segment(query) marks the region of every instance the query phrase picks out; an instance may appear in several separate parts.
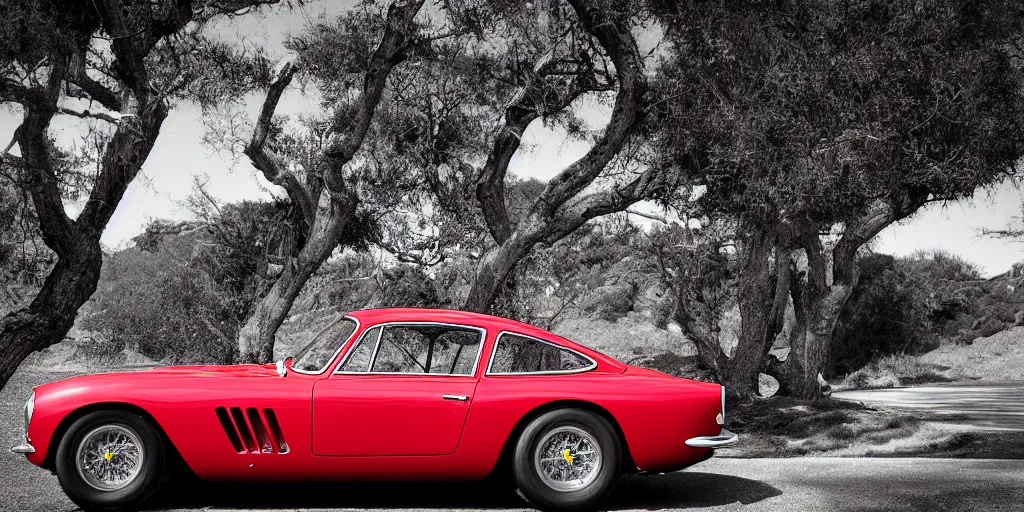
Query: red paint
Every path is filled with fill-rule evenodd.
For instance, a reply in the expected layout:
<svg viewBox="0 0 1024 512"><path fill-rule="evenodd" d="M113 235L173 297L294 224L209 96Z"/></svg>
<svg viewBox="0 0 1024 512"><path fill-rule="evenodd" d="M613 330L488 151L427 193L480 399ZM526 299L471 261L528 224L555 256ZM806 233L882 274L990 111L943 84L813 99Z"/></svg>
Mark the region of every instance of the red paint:
<svg viewBox="0 0 1024 512"><path fill-rule="evenodd" d="M291 371L282 379L271 365L191 366L75 377L37 387L29 438L37 450L27 458L39 466L46 460L57 425L79 408L101 404L125 404L143 409L156 420L193 471L202 478L232 480L429 479L479 479L494 469L500 452L518 422L535 409L560 401L584 402L605 409L620 425L637 468L648 471L669 470L703 459L708 450L685 446L686 438L719 434L715 416L720 412L721 386L678 378L627 365L536 327L487 315L444 310L414 309L360 310L349 315L359 321L359 327L323 375L306 375ZM474 376L375 375L331 374L363 330L382 323L399 321L446 323L484 328L487 334ZM597 368L580 374L484 376L496 335L503 331L525 334L580 352L597 362ZM286 453L236 453L214 411L218 407L258 408L273 409L290 450ZM443 395L465 396L467 401L445 400Z"/></svg>
<svg viewBox="0 0 1024 512"><path fill-rule="evenodd" d="M313 454L323 456L449 455L456 451L467 417L476 385L476 377L401 375L337 375L316 382L313 389ZM459 395L467 397L467 402L444 400L443 395Z"/></svg>

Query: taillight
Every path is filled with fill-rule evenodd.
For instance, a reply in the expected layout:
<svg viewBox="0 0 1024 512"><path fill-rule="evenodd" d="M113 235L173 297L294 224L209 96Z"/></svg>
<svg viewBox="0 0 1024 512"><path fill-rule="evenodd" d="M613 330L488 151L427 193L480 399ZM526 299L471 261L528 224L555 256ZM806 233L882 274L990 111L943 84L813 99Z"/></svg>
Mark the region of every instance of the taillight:
<svg viewBox="0 0 1024 512"><path fill-rule="evenodd" d="M726 395L725 386L721 386L721 406L720 413L716 417L716 423L719 425L724 427L725 423L725 409Z"/></svg>

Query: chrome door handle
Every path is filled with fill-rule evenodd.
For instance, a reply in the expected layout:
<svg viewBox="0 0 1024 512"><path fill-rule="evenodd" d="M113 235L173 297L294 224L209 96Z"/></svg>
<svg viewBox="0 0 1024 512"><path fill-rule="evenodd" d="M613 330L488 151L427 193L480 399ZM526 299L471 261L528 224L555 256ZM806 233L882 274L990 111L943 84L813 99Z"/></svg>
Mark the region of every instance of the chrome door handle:
<svg viewBox="0 0 1024 512"><path fill-rule="evenodd" d="M469 397L462 395L449 395L445 394L447 395L443 395L443 399L448 400L462 401L466 401Z"/></svg>

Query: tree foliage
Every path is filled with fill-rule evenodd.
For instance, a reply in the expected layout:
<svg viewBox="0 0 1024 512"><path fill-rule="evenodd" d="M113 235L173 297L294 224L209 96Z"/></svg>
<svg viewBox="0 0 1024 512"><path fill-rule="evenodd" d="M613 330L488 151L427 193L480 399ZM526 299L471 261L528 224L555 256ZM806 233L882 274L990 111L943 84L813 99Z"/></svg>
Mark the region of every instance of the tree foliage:
<svg viewBox="0 0 1024 512"><path fill-rule="evenodd" d="M231 0L136 2L117 0L28 1L8 0L0 3L0 74L0 102L22 116L20 124L0 154L3 178L29 198L40 238L57 258L32 301L0 319L0 387L29 354L60 341L72 326L78 311L96 289L103 257L99 239L127 188L146 161L174 101L186 99L208 104L220 95L237 93L251 87L252 81L234 82L235 74L221 72L227 67L246 65L252 70L266 66L257 56L245 55L206 37L201 26L216 17L259 6L274 0ZM66 132L72 139L81 132L81 143L62 147L50 125L57 116L80 119L80 126ZM73 220L65 207L65 200L80 200L80 212Z"/></svg>
<svg viewBox="0 0 1024 512"><path fill-rule="evenodd" d="M708 189L700 201L708 210L738 216L744 236L740 292L745 335L728 372L736 392L749 392L778 331L788 289L798 313L786 378L789 390L808 396L819 394L817 377L839 312L857 281L855 259L858 250L885 227L911 215L927 202L962 198L1011 174L1021 153L1024 133L1021 70L1017 58L1022 11L1016 3L1002 0L865 1L847 2L796 0L783 2L650 2L666 25L671 47L659 87L662 109L650 118L666 128L655 140L661 164L679 167ZM788 262L791 250L803 254L795 267Z"/></svg>

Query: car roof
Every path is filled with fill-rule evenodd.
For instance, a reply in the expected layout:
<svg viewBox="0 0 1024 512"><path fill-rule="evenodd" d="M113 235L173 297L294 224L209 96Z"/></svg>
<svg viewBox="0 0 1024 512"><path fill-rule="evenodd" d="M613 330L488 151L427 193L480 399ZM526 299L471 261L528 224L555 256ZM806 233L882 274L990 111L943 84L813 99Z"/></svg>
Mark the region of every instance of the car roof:
<svg viewBox="0 0 1024 512"><path fill-rule="evenodd" d="M604 354L535 326L514 320L487 314L456 310L436 308L378 308L352 311L347 316L354 318L362 325L367 326L375 324L394 322L426 322L447 323L480 327L501 331L506 330L540 338L582 353L596 360L603 365L611 366L616 371L623 371L627 365Z"/></svg>
<svg viewBox="0 0 1024 512"><path fill-rule="evenodd" d="M537 327L513 320L491 315L465 311L437 308L399 308L386 308L366 309L353 311L347 314L356 319L361 323L370 324L393 322L423 322L458 323L476 326L489 325L493 327L507 326L518 330L522 329L537 330Z"/></svg>

